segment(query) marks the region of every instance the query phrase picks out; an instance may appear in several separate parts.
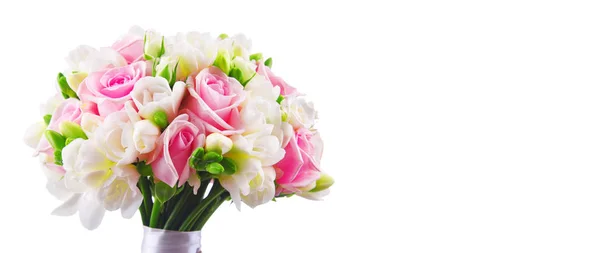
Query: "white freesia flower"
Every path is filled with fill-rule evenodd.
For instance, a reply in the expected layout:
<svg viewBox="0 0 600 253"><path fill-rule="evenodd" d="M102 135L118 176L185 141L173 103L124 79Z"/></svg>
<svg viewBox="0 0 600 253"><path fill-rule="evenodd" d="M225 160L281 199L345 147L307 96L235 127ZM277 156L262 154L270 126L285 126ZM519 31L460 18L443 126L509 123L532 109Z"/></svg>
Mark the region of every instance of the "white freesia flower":
<svg viewBox="0 0 600 253"><path fill-rule="evenodd" d="M188 76L195 76L203 69L211 65L216 57L217 53L217 47L214 42L214 39L207 33L190 32L185 34L181 32L174 37L166 38L166 50L164 56L169 57L170 61L174 63L179 60L177 71L177 80L186 80Z"/></svg>
<svg viewBox="0 0 600 253"><path fill-rule="evenodd" d="M290 124L295 128L293 129L305 128L310 129L314 125L317 118L317 112L314 107L314 104L310 101L304 96L295 96L286 98L283 102L283 106L284 110L287 114L288 120Z"/></svg>
<svg viewBox="0 0 600 253"><path fill-rule="evenodd" d="M229 192L237 208L241 209L241 201L252 207L266 203L274 197L274 176L270 176L273 171L272 165L283 158L285 152L280 147L278 139L274 136L263 134L267 132L253 134L248 136L238 135L232 136L233 148L223 156L233 159L236 163L238 169L236 173L232 175L223 174L218 178L224 188Z"/></svg>
<svg viewBox="0 0 600 253"><path fill-rule="evenodd" d="M261 97L265 100L275 101L278 99L280 92L280 88L277 86L273 86L264 76L260 75L256 75L245 86L244 90L248 91L250 98Z"/></svg>
<svg viewBox="0 0 600 253"><path fill-rule="evenodd" d="M127 65L127 62L123 56L113 49L106 47L98 50L89 46L83 45L71 51L68 55L66 60L69 67L64 73L70 73L77 72L90 73L109 67L118 67Z"/></svg>
<svg viewBox="0 0 600 253"><path fill-rule="evenodd" d="M206 150L209 151L218 151L222 154L224 154L228 152L232 149L233 143L231 139L219 133L212 133L206 137Z"/></svg>
<svg viewBox="0 0 600 253"><path fill-rule="evenodd" d="M141 154L145 154L149 153L155 149L157 141L161 133L158 127L148 120L142 120L134 123L133 135L133 139L136 150Z"/></svg>
<svg viewBox="0 0 600 253"><path fill-rule="evenodd" d="M108 159L120 165L130 164L136 161L139 154L135 146L133 135L134 124L131 120L127 112L120 111L111 114L106 117L102 123L93 134L99 138L94 138L94 139L98 148L105 154Z"/></svg>
<svg viewBox="0 0 600 253"><path fill-rule="evenodd" d="M48 115L52 115L58 106L59 105L65 100L65 99L58 93L53 96L49 98L48 99L45 103L40 106L40 112L41 116Z"/></svg>
<svg viewBox="0 0 600 253"><path fill-rule="evenodd" d="M151 118L156 111L161 110L167 114L169 121L172 121L177 115L178 110L186 91L186 84L183 82L176 82L173 87L172 91L167 80L161 77L143 77L135 85L131 95L134 102L139 111L139 115L145 118Z"/></svg>
<svg viewBox="0 0 600 253"><path fill-rule="evenodd" d="M247 60L249 57L252 45L252 41L242 34L236 34L236 35L222 39L217 42L219 49L223 49L228 51L230 55L234 57L239 56Z"/></svg>
<svg viewBox="0 0 600 253"><path fill-rule="evenodd" d="M98 227L103 218L105 210L113 211L121 208L123 218L131 218L143 200L142 195L136 185L139 175L132 164L120 166L106 157L104 152L97 147L95 140L76 139L64 148L62 153L65 172L64 181L66 188L75 193L52 213L56 215L68 216L79 212L80 219L85 228L92 229Z"/></svg>
<svg viewBox="0 0 600 253"><path fill-rule="evenodd" d="M88 113L83 113L81 119L81 125L82 129L88 137L92 137L95 131L102 123L102 118L99 116L94 114Z"/></svg>

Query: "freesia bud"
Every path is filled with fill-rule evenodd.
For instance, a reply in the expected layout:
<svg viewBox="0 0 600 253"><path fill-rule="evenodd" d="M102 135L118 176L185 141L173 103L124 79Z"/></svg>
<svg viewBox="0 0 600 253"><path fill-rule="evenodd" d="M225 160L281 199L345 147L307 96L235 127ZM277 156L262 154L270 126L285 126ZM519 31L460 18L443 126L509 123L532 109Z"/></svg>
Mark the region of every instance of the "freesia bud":
<svg viewBox="0 0 600 253"><path fill-rule="evenodd" d="M65 146L66 139L64 136L57 132L52 130L46 130L45 132L45 136L50 145L56 150L62 150Z"/></svg>
<svg viewBox="0 0 600 253"><path fill-rule="evenodd" d="M148 120L142 120L134 123L133 135L133 139L136 150L141 154L145 154L150 152L155 149L157 140L161 133L158 127Z"/></svg>
<svg viewBox="0 0 600 253"><path fill-rule="evenodd" d="M209 164L208 164L206 168L206 171L212 174L217 175L222 173L226 170L224 168L221 164L214 162Z"/></svg>
<svg viewBox="0 0 600 253"><path fill-rule="evenodd" d="M213 65L218 68L221 69L227 76L230 72L231 68L231 57L228 51L226 50L219 50L219 51L215 59Z"/></svg>
<svg viewBox="0 0 600 253"><path fill-rule="evenodd" d="M221 154L214 152L207 152L203 157L203 161L206 163L221 162L223 158Z"/></svg>
<svg viewBox="0 0 600 253"><path fill-rule="evenodd" d="M216 153L224 154L228 152L232 149L233 144L232 140L225 136L219 133L213 133L209 135L208 135L206 139L206 150L209 151L218 152Z"/></svg>
<svg viewBox="0 0 600 253"><path fill-rule="evenodd" d="M238 169L236 164L234 160L230 158L226 157L223 157L223 160L221 161L221 165L223 165L224 169L224 173L228 175L232 175L235 174Z"/></svg>
<svg viewBox="0 0 600 253"><path fill-rule="evenodd" d="M194 169L197 170L203 169L201 166L203 162L204 153L205 153L203 148L201 147L199 147L193 152L189 159L189 166Z"/></svg>
<svg viewBox="0 0 600 253"><path fill-rule="evenodd" d="M160 110L153 114L151 121L157 126L161 129L165 129L167 127L168 123L168 119L167 115L164 111Z"/></svg>
<svg viewBox="0 0 600 253"><path fill-rule="evenodd" d="M66 75L66 80L69 86L72 90L77 91L79 87L79 86L88 75L87 73L83 72L74 72L74 73Z"/></svg>
<svg viewBox="0 0 600 253"><path fill-rule="evenodd" d="M228 38L229 36L227 34L223 33L219 35L218 38L222 40Z"/></svg>
<svg viewBox="0 0 600 253"><path fill-rule="evenodd" d="M309 191L312 192L319 192L327 189L331 187L334 183L335 182L333 178L327 174L321 173L321 177L316 181L316 187Z"/></svg>
<svg viewBox="0 0 600 253"><path fill-rule="evenodd" d="M67 121L63 121L59 126L60 131L62 135L68 138L75 139L79 138L86 139L87 139L87 135L85 133L79 125L73 122Z"/></svg>
<svg viewBox="0 0 600 253"><path fill-rule="evenodd" d="M46 114L48 115L44 115L43 118L46 125L50 125L49 124L52 118L52 115L50 114Z"/></svg>
<svg viewBox="0 0 600 253"><path fill-rule="evenodd" d="M57 77L57 80L59 88L62 94L65 99L72 98L77 98L78 100L78 97L76 93L69 85L65 76L61 73L59 73Z"/></svg>
<svg viewBox="0 0 600 253"><path fill-rule="evenodd" d="M235 78L243 85L247 84L256 74L256 68L255 64L249 61L245 60L241 57L235 57L231 64L232 64L232 67L230 76Z"/></svg>

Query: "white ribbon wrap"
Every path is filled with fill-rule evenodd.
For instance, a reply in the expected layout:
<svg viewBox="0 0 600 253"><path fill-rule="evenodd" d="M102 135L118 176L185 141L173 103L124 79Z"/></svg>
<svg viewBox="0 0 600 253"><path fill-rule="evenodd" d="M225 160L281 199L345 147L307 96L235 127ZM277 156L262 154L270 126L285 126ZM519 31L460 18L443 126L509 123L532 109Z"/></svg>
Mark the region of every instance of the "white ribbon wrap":
<svg viewBox="0 0 600 253"><path fill-rule="evenodd" d="M201 253L201 232L199 231L187 232L171 231L146 227L144 227L144 235L142 245L142 253Z"/></svg>

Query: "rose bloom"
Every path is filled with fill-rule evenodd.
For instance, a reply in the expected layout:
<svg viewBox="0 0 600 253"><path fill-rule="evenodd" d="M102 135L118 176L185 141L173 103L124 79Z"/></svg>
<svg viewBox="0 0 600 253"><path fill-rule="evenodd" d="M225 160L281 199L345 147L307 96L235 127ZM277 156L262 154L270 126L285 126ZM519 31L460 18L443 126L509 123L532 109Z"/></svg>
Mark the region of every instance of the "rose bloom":
<svg viewBox="0 0 600 253"><path fill-rule="evenodd" d="M238 132L240 125L240 112L238 108L245 98L245 93L241 84L234 78L229 77L216 67L210 67L201 71L197 76L195 80L195 85L188 88L190 95L183 101L183 108L188 110L198 116L204 123L207 134L216 132L228 135Z"/></svg>
<svg viewBox="0 0 600 253"><path fill-rule="evenodd" d="M85 79L84 84L80 85L77 93L84 103L91 102L97 104L100 116L105 116L113 112L120 111L123 107L125 102L131 99L130 95L136 82L141 78L147 75L147 67L146 62L140 61L127 66L108 69L92 73Z"/></svg>
<svg viewBox="0 0 600 253"><path fill-rule="evenodd" d="M285 148L285 157L275 165L276 170L278 175L276 181L280 188L277 192L290 193L296 193L312 189L305 189L313 185L320 176L320 161L323 149L323 143L318 133L314 133L307 129L302 128L298 130Z"/></svg>

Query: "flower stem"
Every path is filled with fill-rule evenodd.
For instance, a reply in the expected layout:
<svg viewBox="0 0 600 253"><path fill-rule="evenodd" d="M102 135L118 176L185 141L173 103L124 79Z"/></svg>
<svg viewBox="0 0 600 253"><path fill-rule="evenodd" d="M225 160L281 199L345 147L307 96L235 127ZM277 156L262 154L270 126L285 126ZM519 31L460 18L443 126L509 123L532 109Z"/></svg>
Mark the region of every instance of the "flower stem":
<svg viewBox="0 0 600 253"><path fill-rule="evenodd" d="M142 212L142 216L143 224L146 226L150 225L149 224L150 215L152 211L153 207L152 197L148 178L143 176L139 180L138 184L143 196L143 205L144 206L140 207L140 211L144 208L144 212Z"/></svg>
<svg viewBox="0 0 600 253"><path fill-rule="evenodd" d="M184 191L183 195L177 202L164 226L165 230L173 230L177 225L180 217L180 213L184 206L187 202L188 197L192 194L192 189L187 187Z"/></svg>
<svg viewBox="0 0 600 253"><path fill-rule="evenodd" d="M222 194L225 190L220 184L219 182L215 180L208 196L203 200L200 203L188 216L181 226L179 231L191 231L194 227L195 223L200 217L203 211L215 200Z"/></svg>
<svg viewBox="0 0 600 253"><path fill-rule="evenodd" d="M214 213L222 204L227 198L229 193L225 192L218 198L210 208L203 212L203 213L199 221L194 228L195 231L200 231L204 226L209 219Z"/></svg>
<svg viewBox="0 0 600 253"><path fill-rule="evenodd" d="M162 204L161 202L157 200L154 204L152 210L152 212L150 220L149 227L154 228L159 228L158 226L160 215L161 210L162 208Z"/></svg>

